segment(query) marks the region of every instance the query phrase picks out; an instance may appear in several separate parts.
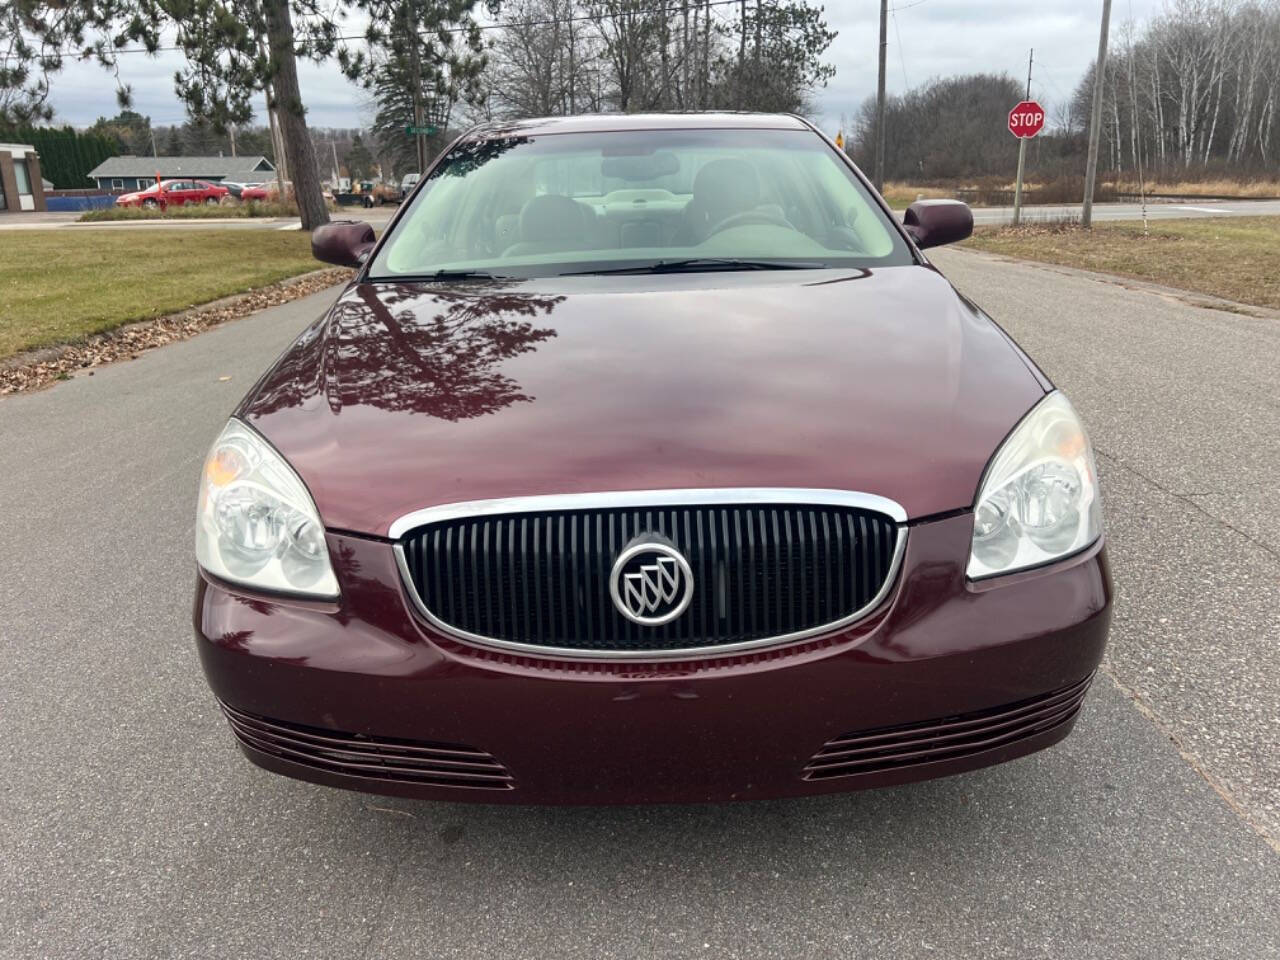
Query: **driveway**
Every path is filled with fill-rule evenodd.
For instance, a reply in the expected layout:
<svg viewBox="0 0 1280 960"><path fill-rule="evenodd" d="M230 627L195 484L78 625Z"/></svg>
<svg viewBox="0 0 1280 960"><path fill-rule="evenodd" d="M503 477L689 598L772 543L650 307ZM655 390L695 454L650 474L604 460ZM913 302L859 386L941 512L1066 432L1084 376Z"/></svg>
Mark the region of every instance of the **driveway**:
<svg viewBox="0 0 1280 960"><path fill-rule="evenodd" d="M601 808L496 808L386 800L284 780L253 768L239 756L198 670L189 623L195 481L206 446L263 367L334 295L329 291L35 393L0 400L0 847L0 958L496 957L1255 958L1280 957L1280 516L1272 493L1280 463L1280 319L1197 308L1176 297L972 253L947 251L938 257L957 284L995 314L1074 398L1099 448L1118 598L1111 650L1074 734L1058 748L996 768L922 785L838 797L724 806Z"/></svg>

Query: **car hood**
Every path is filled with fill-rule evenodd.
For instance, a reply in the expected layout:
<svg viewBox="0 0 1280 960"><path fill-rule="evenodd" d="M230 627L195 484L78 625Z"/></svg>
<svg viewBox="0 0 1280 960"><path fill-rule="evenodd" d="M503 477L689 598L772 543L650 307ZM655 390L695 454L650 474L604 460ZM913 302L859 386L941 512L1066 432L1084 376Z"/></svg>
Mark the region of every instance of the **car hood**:
<svg viewBox="0 0 1280 960"><path fill-rule="evenodd" d="M238 413L282 452L309 486L326 526L385 537L394 520L417 509L452 502L542 494L670 488L792 487L862 491L896 500L912 519L971 506L983 469L1002 439L1044 393L1044 383L1001 331L928 266L864 270L568 278L507 284L365 283L348 287L325 317L307 329L246 398Z"/></svg>

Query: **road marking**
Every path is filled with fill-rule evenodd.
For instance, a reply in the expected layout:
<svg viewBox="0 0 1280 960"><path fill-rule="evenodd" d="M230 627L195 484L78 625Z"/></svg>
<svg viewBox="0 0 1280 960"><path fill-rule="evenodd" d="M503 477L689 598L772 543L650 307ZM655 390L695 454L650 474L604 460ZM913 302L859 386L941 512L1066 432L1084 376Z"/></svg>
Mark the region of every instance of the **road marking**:
<svg viewBox="0 0 1280 960"><path fill-rule="evenodd" d="M1175 209L1187 211L1222 214L1230 213L1231 211L1226 209L1194 206L1176 206Z"/></svg>

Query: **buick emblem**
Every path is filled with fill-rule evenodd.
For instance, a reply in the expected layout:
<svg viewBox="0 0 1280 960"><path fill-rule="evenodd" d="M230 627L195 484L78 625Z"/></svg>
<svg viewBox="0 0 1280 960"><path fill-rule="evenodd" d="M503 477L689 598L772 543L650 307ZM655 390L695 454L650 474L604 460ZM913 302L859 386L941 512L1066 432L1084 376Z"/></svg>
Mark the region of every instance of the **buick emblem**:
<svg viewBox="0 0 1280 960"><path fill-rule="evenodd" d="M633 622L647 626L658 626L674 620L686 610L692 599L694 584L691 567L685 558L675 547L663 542L649 541L636 543L623 550L614 563L610 578L610 591L614 605L621 614Z"/></svg>

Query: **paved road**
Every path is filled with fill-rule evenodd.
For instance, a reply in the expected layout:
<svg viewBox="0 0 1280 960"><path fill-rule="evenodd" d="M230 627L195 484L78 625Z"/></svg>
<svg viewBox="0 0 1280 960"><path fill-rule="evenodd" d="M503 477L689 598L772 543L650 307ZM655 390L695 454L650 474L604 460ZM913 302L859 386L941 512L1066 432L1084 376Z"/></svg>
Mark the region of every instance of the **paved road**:
<svg viewBox="0 0 1280 960"><path fill-rule="evenodd" d="M1146 215L1149 219L1198 218L1280 215L1280 200L1197 201L1182 202L1153 201L1147 204ZM1081 204L1027 206L1023 208L1024 222L1047 221L1080 218ZM1094 217L1095 221L1140 220L1143 216L1143 207L1139 204L1126 203L1122 204L1095 204ZM993 225L1013 222L1013 207L974 208L975 223L979 225Z"/></svg>
<svg viewBox="0 0 1280 960"><path fill-rule="evenodd" d="M196 229L227 229L300 230L300 220L295 217L234 217L110 221L79 223L80 212L39 212L0 213L0 230L65 229L79 232L89 230L124 230L170 228L177 226ZM398 208L385 205L368 209L354 206L341 208L332 214L336 218L363 219L380 228L386 224Z"/></svg>
<svg viewBox="0 0 1280 960"><path fill-rule="evenodd" d="M31 395L0 399L0 958L617 957L1275 958L1280 955L1280 854L1258 832L1280 833L1280 517L1272 492L1280 460L1279 321L1195 308L1176 299L968 253L939 256L958 284L996 313L1074 397L1100 447L1119 597L1112 650L1075 734L1058 748L1008 765L929 784L840 797L729 806L580 809L501 809L384 800L288 781L254 769L238 756L201 678L189 634L193 494L201 456L229 410L265 364L332 295L321 294Z"/></svg>
<svg viewBox="0 0 1280 960"><path fill-rule="evenodd" d="M1280 215L1280 200L1234 201L1151 202L1147 208L1147 217L1156 219ZM0 230L58 227L80 230L93 229L146 229L173 225L172 221L120 221L91 224L75 224L78 213L18 213L0 215ZM232 219L179 221L180 225L206 229L228 228L239 229L296 229L299 220L282 218L240 218ZM1024 206L1024 219L1028 221L1057 220L1080 217L1080 204ZM1144 214L1139 204L1099 204L1094 207L1096 220L1140 220ZM344 208L337 216L367 220L379 228L388 221L396 208L385 206L367 210L355 207ZM986 225L1006 223L1012 220L1012 207L974 208L975 224Z"/></svg>

